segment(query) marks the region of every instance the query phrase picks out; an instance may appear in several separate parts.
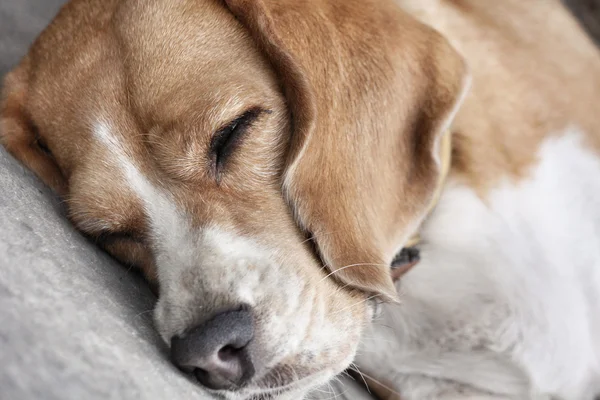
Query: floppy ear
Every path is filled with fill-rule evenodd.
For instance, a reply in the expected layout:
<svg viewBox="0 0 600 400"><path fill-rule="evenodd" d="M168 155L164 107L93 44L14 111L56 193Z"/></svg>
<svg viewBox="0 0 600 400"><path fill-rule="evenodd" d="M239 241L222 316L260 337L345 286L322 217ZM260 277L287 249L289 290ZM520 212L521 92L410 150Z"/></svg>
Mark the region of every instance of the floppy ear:
<svg viewBox="0 0 600 400"><path fill-rule="evenodd" d="M28 84L28 62L27 57L22 63L5 77L0 104L0 143L16 158L35 173L42 181L60 195L65 193L65 181L54 159L40 137L38 132L29 115L26 108Z"/></svg>
<svg viewBox="0 0 600 400"><path fill-rule="evenodd" d="M356 289L381 295L385 299L395 299L397 294L388 270L392 259L422 222L433 195L440 173L438 146L466 90L468 74L463 60L443 37L405 13L391 0L224 0L230 10L247 28L278 74L292 117L292 135L284 178L284 190L300 226L313 237L323 260L336 278Z"/></svg>

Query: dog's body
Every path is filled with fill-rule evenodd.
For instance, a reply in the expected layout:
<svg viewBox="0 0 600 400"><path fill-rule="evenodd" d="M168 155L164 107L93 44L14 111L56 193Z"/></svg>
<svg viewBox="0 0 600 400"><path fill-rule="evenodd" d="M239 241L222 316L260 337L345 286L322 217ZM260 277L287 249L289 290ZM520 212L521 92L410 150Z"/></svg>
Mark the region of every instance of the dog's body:
<svg viewBox="0 0 600 400"><path fill-rule="evenodd" d="M437 208L423 228L422 262L398 284L402 305L385 305L382 317L367 331L357 363L362 370L403 395L401 399L593 399L600 391L600 322L598 315L600 279L598 247L600 219L595 213L600 197L600 186L595 177L600 168L596 154L585 145L580 131L573 129L562 132L562 137L549 139L539 151L539 164L531 170L531 176L516 183L505 180L483 199L471 188L455 180L450 181Z"/></svg>
<svg viewBox="0 0 600 400"><path fill-rule="evenodd" d="M390 399L401 393L404 400L449 399L543 399L590 400L600 393L600 184L596 180L600 167L600 54L559 1L475 0L321 1L73 0L6 80L0 123L2 144L66 199L72 221L85 233L102 239L107 250L125 262L140 266L161 287L156 319L162 337L173 344L175 361L184 368L217 369L201 382L231 399L245 399L261 393L282 394L294 400L348 366L362 337L356 363ZM253 338L233 350L243 352L232 368L216 366L213 358L191 354L188 337L226 325L221 317L236 314L235 321L253 320L239 333ZM422 261L397 283L401 304L384 304L383 314L369 326L372 310L364 299L396 297L386 266L416 230L420 231ZM452 167L437 207L426 217L439 173L438 145L448 128L452 136ZM251 133L233 142L227 138L239 126ZM307 246L304 234L315 243L316 250Z"/></svg>
<svg viewBox="0 0 600 400"><path fill-rule="evenodd" d="M600 393L600 182L597 177L600 172L599 139L600 61L597 51L562 8L552 2L486 1L402 1L415 15L442 32L466 58L474 77L471 92L454 120L455 156L452 171L439 204L422 228L422 262L398 283L402 305L386 306L382 319L367 333L359 366L402 394L402 399L540 399L591 400Z"/></svg>

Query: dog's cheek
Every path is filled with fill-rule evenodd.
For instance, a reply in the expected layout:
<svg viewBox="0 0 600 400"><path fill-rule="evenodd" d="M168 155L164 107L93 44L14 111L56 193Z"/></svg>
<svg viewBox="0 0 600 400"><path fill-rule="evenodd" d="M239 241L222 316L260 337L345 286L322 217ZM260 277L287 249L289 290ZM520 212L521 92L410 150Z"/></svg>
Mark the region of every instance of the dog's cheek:
<svg viewBox="0 0 600 400"><path fill-rule="evenodd" d="M154 319L155 327L158 332L167 345L170 345L171 338L176 335L181 335L189 328L190 322L194 317L192 313L181 307L180 307L165 295L161 295L156 304L154 310Z"/></svg>

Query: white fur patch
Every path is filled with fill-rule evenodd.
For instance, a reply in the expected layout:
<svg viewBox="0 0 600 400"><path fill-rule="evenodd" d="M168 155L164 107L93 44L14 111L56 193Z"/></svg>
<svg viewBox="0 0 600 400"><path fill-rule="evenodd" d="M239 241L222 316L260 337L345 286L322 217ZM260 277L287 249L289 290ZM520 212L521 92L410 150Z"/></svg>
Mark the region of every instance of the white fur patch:
<svg viewBox="0 0 600 400"><path fill-rule="evenodd" d="M396 383L406 400L443 399L458 395L494 393L504 398L533 399L560 398L566 400L591 400L600 393L600 178L600 162L598 155L587 149L579 132L571 130L561 137L549 139L540 149L539 163L532 171L529 178L516 184L507 182L498 187L484 202L471 188L449 183L435 211L423 229L422 261L399 284L403 304L396 306L385 306L384 321L375 322L371 332L366 332L359 364L367 371L390 371L384 378Z"/></svg>
<svg viewBox="0 0 600 400"><path fill-rule="evenodd" d="M152 232L152 240L159 251L175 251L179 255L184 257L191 252L195 243L190 243L191 230L184 215L178 209L169 195L153 185L140 171L133 161L133 157L124 142L120 140L112 130L110 125L105 122L100 122L95 126L94 135L106 148L113 157L107 159L108 163L112 161L122 174L129 188L134 192L141 202L145 210L145 214L149 220ZM159 264L159 280L163 281L166 271Z"/></svg>

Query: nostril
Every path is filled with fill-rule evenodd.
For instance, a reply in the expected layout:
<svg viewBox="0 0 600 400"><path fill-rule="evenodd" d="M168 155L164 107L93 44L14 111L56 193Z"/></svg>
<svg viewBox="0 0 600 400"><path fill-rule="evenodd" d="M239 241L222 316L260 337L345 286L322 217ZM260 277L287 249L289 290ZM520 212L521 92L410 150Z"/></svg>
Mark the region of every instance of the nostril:
<svg viewBox="0 0 600 400"><path fill-rule="evenodd" d="M225 346L212 356L197 363L203 367L197 367L193 372L200 383L207 387L215 389L224 389L239 386L240 382L244 380L244 375L253 370L252 365L247 363L245 349L237 349L231 346Z"/></svg>
<svg viewBox="0 0 600 400"><path fill-rule="evenodd" d="M221 313L204 323L192 329L183 337L174 337L171 342L171 353L173 361L178 367L185 371L194 373L200 383L209 388L219 390L239 388L249 381L254 375L254 366L248 351L247 347L253 338L254 330L252 317L250 311L243 309Z"/></svg>
<svg viewBox="0 0 600 400"><path fill-rule="evenodd" d="M230 345L228 345L219 350L218 355L219 359L220 359L226 362L239 356L238 354L241 349L235 348Z"/></svg>

